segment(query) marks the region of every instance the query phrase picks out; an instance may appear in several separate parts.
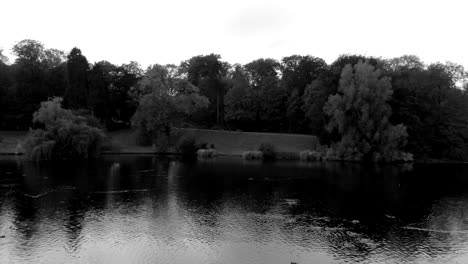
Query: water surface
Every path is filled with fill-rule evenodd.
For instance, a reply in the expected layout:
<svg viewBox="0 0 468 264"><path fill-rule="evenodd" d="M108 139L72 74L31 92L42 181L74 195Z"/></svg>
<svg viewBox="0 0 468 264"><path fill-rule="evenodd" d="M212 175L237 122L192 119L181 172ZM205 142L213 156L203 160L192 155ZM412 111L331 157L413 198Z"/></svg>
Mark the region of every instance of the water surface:
<svg viewBox="0 0 468 264"><path fill-rule="evenodd" d="M246 162L236 158L218 158L214 161L197 162L152 156L124 155L109 155L96 162L35 165L13 157L0 157L0 263L272 263L468 263L468 165L430 165L368 166L346 163L305 163L289 161L270 163Z"/></svg>

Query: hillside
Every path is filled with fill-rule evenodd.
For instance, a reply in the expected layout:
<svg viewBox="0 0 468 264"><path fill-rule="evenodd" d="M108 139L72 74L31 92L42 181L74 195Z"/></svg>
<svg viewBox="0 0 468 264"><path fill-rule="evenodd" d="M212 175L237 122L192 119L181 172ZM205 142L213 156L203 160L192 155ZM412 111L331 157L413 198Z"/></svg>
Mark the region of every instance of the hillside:
<svg viewBox="0 0 468 264"><path fill-rule="evenodd" d="M195 129L176 129L182 135L193 135L198 143L206 143L209 145L214 144L219 154L226 155L240 155L247 150L256 150L261 142L266 142L273 144L278 152L285 153L292 153L296 154L303 150L312 148L317 142L316 137L308 135L272 133L240 132L217 130ZM121 130L108 133L111 147L106 153L154 153L153 147L148 146L147 147L136 145L136 134L134 130ZM18 143L23 140L27 132L7 131L0 131L0 154L16 154L16 147Z"/></svg>
<svg viewBox="0 0 468 264"><path fill-rule="evenodd" d="M18 143L22 141L26 135L28 133L25 131L0 131L0 154L18 154L17 149Z"/></svg>
<svg viewBox="0 0 468 264"><path fill-rule="evenodd" d="M189 135L193 135L198 143L214 144L219 154L230 155L240 155L247 150L256 150L259 144L263 142L267 142L273 144L276 148L278 152L287 153L297 153L305 149L311 148L315 145L317 141L316 137L308 135L270 133L240 132L217 130L195 129L177 129L182 134ZM131 153L149 153L153 152L152 147L143 147L136 145L136 136L134 132L130 130L125 130L110 133L112 148L112 152Z"/></svg>

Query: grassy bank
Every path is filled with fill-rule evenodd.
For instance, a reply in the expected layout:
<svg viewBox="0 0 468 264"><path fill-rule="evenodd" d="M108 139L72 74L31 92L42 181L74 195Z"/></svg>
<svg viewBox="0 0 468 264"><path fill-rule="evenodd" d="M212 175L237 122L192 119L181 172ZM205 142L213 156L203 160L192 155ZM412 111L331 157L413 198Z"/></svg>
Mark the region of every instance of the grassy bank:
<svg viewBox="0 0 468 264"><path fill-rule="evenodd" d="M244 151L249 150L256 150L261 142L268 142L273 144L278 152L283 155L297 155L299 152L316 144L316 137L308 135L269 133L240 132L217 130L193 129L178 129L177 132L183 135L190 135L194 137L197 143L206 143L209 145L213 144L220 155L236 155L241 156ZM154 152L153 147L144 147L136 145L136 135L135 131L127 130L123 130L109 133L112 149L108 152L127 153L150 153Z"/></svg>
<svg viewBox="0 0 468 264"><path fill-rule="evenodd" d="M191 135L195 138L197 143L202 143L213 144L220 155L236 155L241 156L244 151L249 150L256 150L261 142L268 142L274 145L277 151L283 156L294 156L304 149L311 148L316 142L316 137L308 135L270 133L240 132L216 130L192 129L178 129L176 132L182 135ZM108 133L110 141L110 148L104 152L109 153L154 153L153 146L139 146L137 143L137 133L133 130L121 130ZM27 132L7 131L0 131L0 154L15 154L17 151L17 144L24 139Z"/></svg>
<svg viewBox="0 0 468 264"><path fill-rule="evenodd" d="M27 131L0 131L0 155L3 154L22 154L18 151L17 147L19 143L23 141L27 133Z"/></svg>
<svg viewBox="0 0 468 264"><path fill-rule="evenodd" d="M308 135L292 134L270 133L242 132L215 130L195 129L179 129L178 131L181 135L185 134L194 136L198 143L214 144L218 154L223 155L242 156L243 152L249 150L256 150L261 142L267 142L271 143L275 146L280 158L292 158L297 159L300 152L306 149L312 149L316 142L316 137ZM103 153L142 154L151 154L155 153L153 147L149 146L139 146L137 143L137 133L133 130L120 130L107 133L110 140L110 147ZM0 131L0 155L11 155L22 154L17 147L25 138L27 131ZM468 163L464 161L429 159L417 159L415 163ZM169 152L175 153L173 150Z"/></svg>

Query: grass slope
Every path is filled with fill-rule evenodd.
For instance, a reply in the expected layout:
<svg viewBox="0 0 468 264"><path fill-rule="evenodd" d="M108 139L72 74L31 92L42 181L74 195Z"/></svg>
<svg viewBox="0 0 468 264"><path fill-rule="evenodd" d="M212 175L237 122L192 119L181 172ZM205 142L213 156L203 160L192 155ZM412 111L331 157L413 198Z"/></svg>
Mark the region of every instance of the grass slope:
<svg viewBox="0 0 468 264"><path fill-rule="evenodd" d="M27 133L26 131L0 131L0 154L18 154L17 151L17 147L18 143L22 141L25 137Z"/></svg>
<svg viewBox="0 0 468 264"><path fill-rule="evenodd" d="M267 142L273 144L278 152L298 155L300 151L313 148L317 141L316 136L292 134L268 133L240 132L217 130L193 129L177 129L181 135L193 135L198 143L206 143L209 145L214 144L218 153L222 155L242 155L243 152L249 150L257 150L258 146L263 142ZM154 153L152 146L139 146L136 142L136 132L133 130L121 130L108 133L111 147L107 152L122 153ZM7 131L0 131L0 154L15 154L18 142L23 140L27 132Z"/></svg>
<svg viewBox="0 0 468 264"><path fill-rule="evenodd" d="M317 142L316 136L293 134L267 133L245 132L226 131L218 130L190 129L183 129L183 133L193 135L197 141L197 143L203 143L214 144L216 149L220 154L235 155L242 155L243 152L249 150L257 150L258 146L263 142L267 142L273 144L275 147L277 152L284 153L295 153L296 155L301 151L305 149L311 149Z"/></svg>
<svg viewBox="0 0 468 264"><path fill-rule="evenodd" d="M240 132L217 130L195 129L176 129L180 135L191 135L195 138L197 143L206 143L209 145L213 144L220 155L242 155L243 152L249 150L257 150L258 146L263 142L268 142L273 144L278 152L283 153L293 153L297 155L301 150L313 148L317 142L316 136L292 134L268 133L244 132ZM110 152L133 153L153 153L152 147L144 147L136 145L136 131L126 130L109 133L111 140L112 148Z"/></svg>

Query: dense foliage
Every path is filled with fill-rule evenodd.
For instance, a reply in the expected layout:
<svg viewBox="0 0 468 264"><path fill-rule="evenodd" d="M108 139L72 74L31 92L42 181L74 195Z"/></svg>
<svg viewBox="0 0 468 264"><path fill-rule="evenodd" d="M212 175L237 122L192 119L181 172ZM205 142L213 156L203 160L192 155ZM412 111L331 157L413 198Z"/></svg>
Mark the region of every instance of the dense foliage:
<svg viewBox="0 0 468 264"><path fill-rule="evenodd" d="M381 72L368 63L360 62L353 67L349 63L342 71L338 93L329 97L323 111L329 116L328 131L337 130L341 138L333 147L337 159L348 160L397 161L412 159L412 155L402 151L406 144L407 133L405 126L401 124L394 126L390 123L391 108L388 103L393 93L389 77L381 77Z"/></svg>
<svg viewBox="0 0 468 264"><path fill-rule="evenodd" d="M30 131L24 142L25 155L28 160L38 161L43 160L70 160L96 158L100 153L104 138L103 132L98 128L90 125L84 117L75 114L71 111L61 107L62 99L57 97L42 103L38 111L34 113L33 122L41 124L44 128L35 129Z"/></svg>
<svg viewBox="0 0 468 264"><path fill-rule="evenodd" d="M174 126L181 123L184 117L189 116L194 112L200 109L206 108L209 104L208 99L200 94L198 88L190 83L182 79L171 77L168 71L159 65L154 65L147 70L146 75L138 84L133 92L134 100L138 101L138 107L132 119L132 125L140 130L141 135L151 143L155 144L160 151L164 151L168 148L167 144L171 135L171 131Z"/></svg>
<svg viewBox="0 0 468 264"><path fill-rule="evenodd" d="M199 146L197 145L195 137L191 135L186 135L182 137L181 137L177 143L176 146L177 151L183 155L188 156L192 156L196 155L199 148Z"/></svg>
<svg viewBox="0 0 468 264"><path fill-rule="evenodd" d="M327 153L331 156L384 160L392 160L404 152L413 153L416 158L427 158L468 160L468 77L463 67L450 62L425 65L417 56L408 55L396 58L386 59L356 55L342 55L330 64L317 57L296 55L288 56L279 61L271 58L259 58L243 65L239 64L230 65L217 54L202 55L189 58L178 65L152 65L144 72L135 61L117 66L104 60L91 64L80 49L74 48L68 53L50 48L35 40L22 40L11 49L16 59L11 61L0 50L0 129L15 130L25 130L32 126L31 116L47 98L57 96L64 98L64 107L71 110L85 109L80 112L96 119L108 129L128 128L132 124L142 130L150 142L156 140L167 141L166 137L174 126L183 126L250 131L287 132L318 135L323 145L332 146ZM369 88L357 93L361 99L351 96L349 87L363 84ZM347 121L340 125L339 112L344 113ZM354 108L343 108L345 104L355 102ZM351 146L359 146L359 150L350 153ZM370 79L379 84L367 85ZM380 116L386 120L378 126ZM380 106L377 111L365 110ZM390 140L395 146L390 147L386 142ZM379 135L369 139L368 135ZM348 85L343 84L345 78Z"/></svg>
<svg viewBox="0 0 468 264"><path fill-rule="evenodd" d="M277 155L276 150L273 144L267 142L263 142L259 145L258 150L259 151L262 153L263 159L268 160L275 160Z"/></svg>

